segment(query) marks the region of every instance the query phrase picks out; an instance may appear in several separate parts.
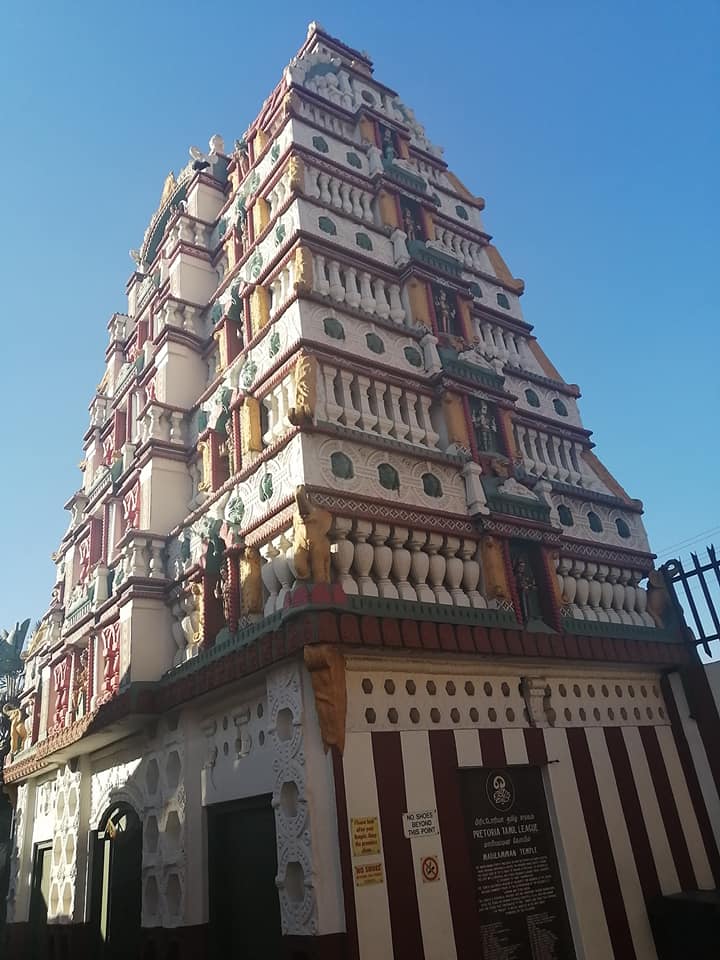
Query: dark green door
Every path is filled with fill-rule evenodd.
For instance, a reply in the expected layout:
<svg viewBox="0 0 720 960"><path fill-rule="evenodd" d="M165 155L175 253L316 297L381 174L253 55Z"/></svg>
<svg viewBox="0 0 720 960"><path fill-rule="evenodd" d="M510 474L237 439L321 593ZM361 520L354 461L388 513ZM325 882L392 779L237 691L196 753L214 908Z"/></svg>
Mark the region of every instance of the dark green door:
<svg viewBox="0 0 720 960"><path fill-rule="evenodd" d="M142 827L137 814L129 806L122 804L110 811L103 819L103 828L95 835L92 878L92 911L94 942L94 955L103 960L125 960L139 954L140 944L142 845Z"/></svg>
<svg viewBox="0 0 720 960"><path fill-rule="evenodd" d="M34 853L30 909L31 960L45 960L48 950L48 941L47 918L50 883L50 877L52 850L52 846L50 842L36 845Z"/></svg>
<svg viewBox="0 0 720 960"><path fill-rule="evenodd" d="M275 827L270 795L207 807L209 892L211 960L223 960L227 957L236 957L248 960L274 960L281 957L281 928L279 904L276 885L277 861Z"/></svg>

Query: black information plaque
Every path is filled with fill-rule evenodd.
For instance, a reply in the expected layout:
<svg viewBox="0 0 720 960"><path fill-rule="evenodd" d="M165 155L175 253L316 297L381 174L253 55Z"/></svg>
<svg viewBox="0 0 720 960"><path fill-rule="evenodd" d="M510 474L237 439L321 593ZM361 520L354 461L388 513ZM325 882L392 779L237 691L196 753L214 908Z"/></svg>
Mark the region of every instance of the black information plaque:
<svg viewBox="0 0 720 960"><path fill-rule="evenodd" d="M481 955L484 960L576 960L558 868L541 771L538 767L514 766L496 769L478 768L462 771L464 802L481 935Z"/></svg>

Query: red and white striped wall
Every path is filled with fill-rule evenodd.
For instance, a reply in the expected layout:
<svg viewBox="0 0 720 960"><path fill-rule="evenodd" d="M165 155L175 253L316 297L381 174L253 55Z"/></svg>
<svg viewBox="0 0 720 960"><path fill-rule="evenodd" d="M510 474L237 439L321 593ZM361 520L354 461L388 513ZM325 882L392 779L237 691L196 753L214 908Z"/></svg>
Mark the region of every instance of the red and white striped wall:
<svg viewBox="0 0 720 960"><path fill-rule="evenodd" d="M720 886L720 791L702 736L689 711L681 679L631 671L578 672L541 678L549 691L539 726L530 726L520 687L521 674L494 668L495 673L458 672L458 665L392 663L385 667L369 661L348 664L348 731L343 758L335 760L348 934L352 955L361 960L457 960L480 957L477 912L458 774L462 768L530 764L542 767L551 821L578 960L654 960L657 955L646 908L658 895ZM378 854L353 856L350 820L377 817L381 846ZM403 832L402 813L436 808L440 834L407 840ZM356 882L355 866L380 862L382 882ZM425 882L421 872L422 859L433 855L441 867L438 881Z"/></svg>

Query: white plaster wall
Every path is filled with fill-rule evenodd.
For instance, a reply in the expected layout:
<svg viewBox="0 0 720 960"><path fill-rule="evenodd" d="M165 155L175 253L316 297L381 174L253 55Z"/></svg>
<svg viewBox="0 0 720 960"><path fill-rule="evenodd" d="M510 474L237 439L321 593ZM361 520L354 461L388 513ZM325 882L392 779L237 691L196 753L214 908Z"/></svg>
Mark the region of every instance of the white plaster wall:
<svg viewBox="0 0 720 960"><path fill-rule="evenodd" d="M306 482L333 488L339 494L346 492L428 509L467 515L465 487L460 469L422 458L420 448L416 446L406 453L390 449L381 449L339 438L304 435L303 440L303 456ZM332 472L330 459L333 452L343 452L352 459L354 476L347 480L335 476ZM389 490L379 485L378 466L382 463L388 463L398 471L400 479L400 490ZM440 479L443 493L441 497L430 497L424 492L422 478L423 473L432 473Z"/></svg>
<svg viewBox="0 0 720 960"><path fill-rule="evenodd" d="M461 275L463 279L469 282L478 283L483 293L482 299L475 301L478 307L484 306L496 311L510 318L524 322L524 319L518 296L500 285L481 277L474 272L464 269ZM497 298L497 293L505 293L510 305L509 309L498 305ZM495 276L495 271L490 267L489 272Z"/></svg>
<svg viewBox="0 0 720 960"><path fill-rule="evenodd" d="M540 415L557 421L559 426L570 425L582 428L583 426L576 400L549 387L516 377L511 374L505 373L505 386L507 390L517 396L516 406L521 410ZM529 404L524 393L527 389L533 390L537 395L540 401L540 407L534 407ZM553 405L554 398L561 399L568 411L568 417L559 416Z"/></svg>
<svg viewBox="0 0 720 960"><path fill-rule="evenodd" d="M356 176L359 172L367 174L367 158L359 144L352 146L333 137L331 132L326 129L317 129L297 118L293 118L291 122L292 140L317 154L319 158L333 161ZM347 159L347 152L352 152L358 155L363 163L361 170L351 165ZM324 152L318 149L313 143L314 137L322 137L328 145L328 151ZM353 138L359 141L359 136L356 132Z"/></svg>
<svg viewBox="0 0 720 960"><path fill-rule="evenodd" d="M141 512L140 525L142 529L150 530L154 533L166 534L186 516L188 504L192 494L191 481L186 465L178 461L165 459L157 455L142 468L140 476L140 506Z"/></svg>
<svg viewBox="0 0 720 960"><path fill-rule="evenodd" d="M203 806L272 793L274 781L272 745L268 737L267 697L264 682L255 682L251 687L237 690L234 696L225 698L194 713L189 739L195 756L202 758L198 767L199 797Z"/></svg>
<svg viewBox="0 0 720 960"><path fill-rule="evenodd" d="M646 532L639 514L584 499L582 491L579 487L576 495L555 493L548 494L546 499L551 507L551 515L555 524L560 525L557 509L561 503L571 510L574 522L573 527L563 527L563 531L567 537L581 539L647 553L650 549ZM602 523L603 529L599 534L590 528L587 516L590 511L596 512ZM630 530L630 538L624 538L619 536L615 522L616 518L624 519Z"/></svg>
<svg viewBox="0 0 720 960"><path fill-rule="evenodd" d="M345 923L342 880L340 859L334 775L332 767L332 755L324 749L316 709L315 698L309 673L304 669L302 675L304 711L304 750L307 773L307 798L310 820L313 825L313 861L316 866L313 876L318 915L318 934L324 934L345 931Z"/></svg>
<svg viewBox="0 0 720 960"><path fill-rule="evenodd" d="M157 399L170 405L186 408L191 408L207 384L207 365L198 353L185 345L167 340L155 354L155 363L157 371L156 383Z"/></svg>
<svg viewBox="0 0 720 960"><path fill-rule="evenodd" d="M245 510L243 521L243 527L252 526L275 509L279 501L294 494L296 486L305 482L301 437L297 435L274 458L266 462L264 466L246 480L237 484L232 493L231 501L237 496L242 500ZM272 477L273 493L270 499L263 502L259 497L259 486L261 479L266 472Z"/></svg>
<svg viewBox="0 0 720 960"><path fill-rule="evenodd" d="M376 230L365 221L360 222L348 220L336 207L327 208L304 198L297 201L299 212L299 222L301 229L321 239L347 247L350 253L368 257L389 268L394 267L393 246L388 237ZM328 234L318 226L319 217L327 217L334 223L337 230L335 235ZM364 233L370 238L373 248L370 252L358 246L356 240L356 233Z"/></svg>
<svg viewBox="0 0 720 960"><path fill-rule="evenodd" d="M196 181L188 192L187 201L188 214L206 222L211 222L216 219L225 201L224 193L221 189L213 187L203 182Z"/></svg>
<svg viewBox="0 0 720 960"><path fill-rule="evenodd" d="M424 366L418 368L410 363L404 353L405 348L410 347L416 349L423 357L423 350L417 340L371 321L346 314L340 309L332 305L322 305L303 300L300 309L302 324L302 337L322 343L330 351L342 351L354 358L360 357L371 364L381 364L419 380L427 379L427 373ZM323 322L327 317L339 320L344 332L344 339L338 340L326 334ZM383 353L379 354L369 349L366 338L368 334L376 334L383 342L385 349Z"/></svg>
<svg viewBox="0 0 720 960"><path fill-rule="evenodd" d="M137 598L120 607L121 637L120 671L122 679L129 663L130 671L127 681L157 680L171 667L176 650L176 645L171 632L171 618L169 609L163 600Z"/></svg>
<svg viewBox="0 0 720 960"><path fill-rule="evenodd" d="M216 273L209 262L181 251L174 257L170 266L170 290L172 296L188 301L194 304L206 304L218 285L218 278Z"/></svg>

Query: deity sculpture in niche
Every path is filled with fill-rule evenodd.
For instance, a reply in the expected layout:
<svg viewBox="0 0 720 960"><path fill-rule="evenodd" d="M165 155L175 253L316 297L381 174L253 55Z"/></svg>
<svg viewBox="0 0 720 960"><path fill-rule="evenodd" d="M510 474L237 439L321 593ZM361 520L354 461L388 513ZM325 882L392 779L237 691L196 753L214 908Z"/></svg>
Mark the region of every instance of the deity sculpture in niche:
<svg viewBox="0 0 720 960"><path fill-rule="evenodd" d="M483 400L473 402L471 408L471 416L474 428L477 448L482 452L498 452L498 426L494 406Z"/></svg>
<svg viewBox="0 0 720 960"><path fill-rule="evenodd" d="M382 146L382 152L384 161L391 164L394 160L396 153L394 136L392 130L386 127L381 128Z"/></svg>
<svg viewBox="0 0 720 960"><path fill-rule="evenodd" d="M330 583L330 543L327 536L332 522L332 514L312 503L304 485L296 487L295 497L296 505L293 520L293 562L298 580L310 580L315 583Z"/></svg>
<svg viewBox="0 0 720 960"><path fill-rule="evenodd" d="M408 207L404 207L403 212L403 227L408 241L412 242L418 239L418 228L414 218L413 213Z"/></svg>
<svg viewBox="0 0 720 960"><path fill-rule="evenodd" d="M227 625L231 618L231 599L230 595L231 587L227 558L220 566L214 588L214 595L221 613L223 622Z"/></svg>
<svg viewBox="0 0 720 960"><path fill-rule="evenodd" d="M519 607L519 612L522 622L526 625L532 621L540 621L542 617L539 592L532 566L531 559L527 551L521 549L512 551L514 555L512 566Z"/></svg>
<svg viewBox="0 0 720 960"><path fill-rule="evenodd" d="M454 294L447 292L444 288L433 287L433 300L438 330L438 333L453 336L458 336L457 311Z"/></svg>

